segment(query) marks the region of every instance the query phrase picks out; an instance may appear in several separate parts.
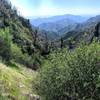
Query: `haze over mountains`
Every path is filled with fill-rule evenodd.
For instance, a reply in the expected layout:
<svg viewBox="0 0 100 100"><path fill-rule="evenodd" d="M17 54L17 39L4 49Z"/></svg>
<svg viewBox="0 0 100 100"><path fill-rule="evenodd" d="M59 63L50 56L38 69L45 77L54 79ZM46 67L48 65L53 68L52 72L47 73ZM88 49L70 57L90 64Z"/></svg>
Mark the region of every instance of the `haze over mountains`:
<svg viewBox="0 0 100 100"><path fill-rule="evenodd" d="M99 16L90 17L92 16L87 16L73 15L67 14L65 15L61 15L52 17L44 18L39 18L34 20L30 19L32 25L39 28L41 30L46 32L49 38L50 37L51 39L60 38L58 37L63 37L70 38L68 37L74 35L79 34L80 37L80 34L85 32L89 32L89 33L94 30L95 25L100 21L100 16L98 15Z"/></svg>
<svg viewBox="0 0 100 100"><path fill-rule="evenodd" d="M64 19L69 20L67 19L72 20L78 22L82 22L89 18L90 17L82 16L84 17L77 15L65 14L67 15L60 15L51 17L41 18L34 19L32 20L31 18L31 23L36 26L39 26L41 24L48 23L52 23L64 20Z"/></svg>

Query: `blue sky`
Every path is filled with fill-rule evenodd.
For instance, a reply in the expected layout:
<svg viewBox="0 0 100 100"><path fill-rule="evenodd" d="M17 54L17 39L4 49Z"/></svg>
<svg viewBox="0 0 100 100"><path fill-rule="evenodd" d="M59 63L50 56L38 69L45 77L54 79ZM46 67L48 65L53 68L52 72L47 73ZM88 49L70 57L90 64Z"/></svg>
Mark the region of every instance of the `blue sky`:
<svg viewBox="0 0 100 100"><path fill-rule="evenodd" d="M67 14L82 15L96 15L100 14L100 0L10 0L15 7L16 5L16 7L20 13L21 14L26 17L30 17L34 16L38 17L41 16L47 16L60 15Z"/></svg>

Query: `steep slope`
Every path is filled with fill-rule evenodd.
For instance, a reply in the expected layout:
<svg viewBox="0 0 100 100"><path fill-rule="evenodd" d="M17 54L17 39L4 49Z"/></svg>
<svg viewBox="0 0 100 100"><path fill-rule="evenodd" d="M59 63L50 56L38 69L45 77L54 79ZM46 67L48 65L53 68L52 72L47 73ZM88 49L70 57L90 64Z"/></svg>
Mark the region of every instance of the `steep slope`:
<svg viewBox="0 0 100 100"><path fill-rule="evenodd" d="M0 100L34 100L35 96L36 98L35 94L33 94L32 86L32 82L35 77L37 74L37 73L31 70L24 67L19 66L21 65L16 64L14 68L14 64L11 68L11 64L10 66L3 65L5 64L0 63Z"/></svg>
<svg viewBox="0 0 100 100"><path fill-rule="evenodd" d="M12 7L11 3L7 0L0 0L0 41L1 39L0 43L1 47L0 48L0 57L4 60L2 61L7 61L8 63L12 60L18 63L24 64L26 66L35 69L39 66L41 59L41 53L45 51L41 51L46 48L45 47L44 44L42 44L42 41L44 41L44 37L43 40L40 39L36 32L38 30L32 28L29 20L24 18L21 16L17 14L17 10L16 9ZM42 47L40 46L42 45ZM6 54L5 52L6 50Z"/></svg>

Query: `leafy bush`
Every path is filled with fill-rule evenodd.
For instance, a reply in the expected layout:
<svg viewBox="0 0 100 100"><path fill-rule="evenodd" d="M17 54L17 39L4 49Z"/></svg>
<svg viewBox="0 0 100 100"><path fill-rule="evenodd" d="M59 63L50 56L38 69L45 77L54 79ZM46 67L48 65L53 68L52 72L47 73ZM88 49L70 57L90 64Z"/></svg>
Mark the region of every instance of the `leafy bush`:
<svg viewBox="0 0 100 100"><path fill-rule="evenodd" d="M10 51L11 43L11 37L10 33L9 28L5 28L5 29L0 30L0 55L4 61L9 62L11 58L11 49Z"/></svg>
<svg viewBox="0 0 100 100"><path fill-rule="evenodd" d="M100 46L98 43L94 43L88 46L86 45L78 48L72 52L71 50L71 52L65 49L62 51L56 52L51 54L47 62L46 60L43 66L41 70L40 68L40 73L38 77L38 79L36 83L36 89L38 93L38 94L42 96L43 100L99 100L100 98L100 60Z"/></svg>
<svg viewBox="0 0 100 100"><path fill-rule="evenodd" d="M13 61L24 65L28 67L33 69L37 69L38 68L37 65L39 63L38 58L39 60L39 54L35 53L37 54L31 55L26 54L28 53L23 53L20 47L19 48L16 44L12 43L11 46L11 56ZM40 57L40 59L41 59L41 58Z"/></svg>

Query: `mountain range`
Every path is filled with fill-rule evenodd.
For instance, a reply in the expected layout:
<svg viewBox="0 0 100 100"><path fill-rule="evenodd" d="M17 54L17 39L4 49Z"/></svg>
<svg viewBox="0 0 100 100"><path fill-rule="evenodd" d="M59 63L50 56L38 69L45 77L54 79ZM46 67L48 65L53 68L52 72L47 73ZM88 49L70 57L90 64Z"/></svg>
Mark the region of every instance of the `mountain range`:
<svg viewBox="0 0 100 100"><path fill-rule="evenodd" d="M57 41L62 37L65 42L66 45L66 41L70 38L73 38L79 42L80 39L84 37L84 35L86 35L85 38L85 40L90 41L90 38L92 38L95 31L95 28L98 22L99 24L100 20L100 15L95 16L91 17L87 16L87 18L85 15L85 17L77 15L70 15L66 14L68 15L56 16L48 18L41 18L33 20L30 20L32 25L38 27L38 30L39 28L41 34L43 34L45 31L46 35L47 33L48 39L52 39L52 40L56 39Z"/></svg>
<svg viewBox="0 0 100 100"><path fill-rule="evenodd" d="M47 35L53 38L54 37L55 39L55 35L58 39L58 37L63 35L65 33L73 29L75 28L73 27L76 27L78 23L82 23L86 21L88 18L89 20L89 16L85 16L73 15L67 14L65 15L61 15L52 17L44 18L40 18L33 20L34 19L30 19L31 24L36 27L37 27L41 30L44 31L42 30L46 31Z"/></svg>

